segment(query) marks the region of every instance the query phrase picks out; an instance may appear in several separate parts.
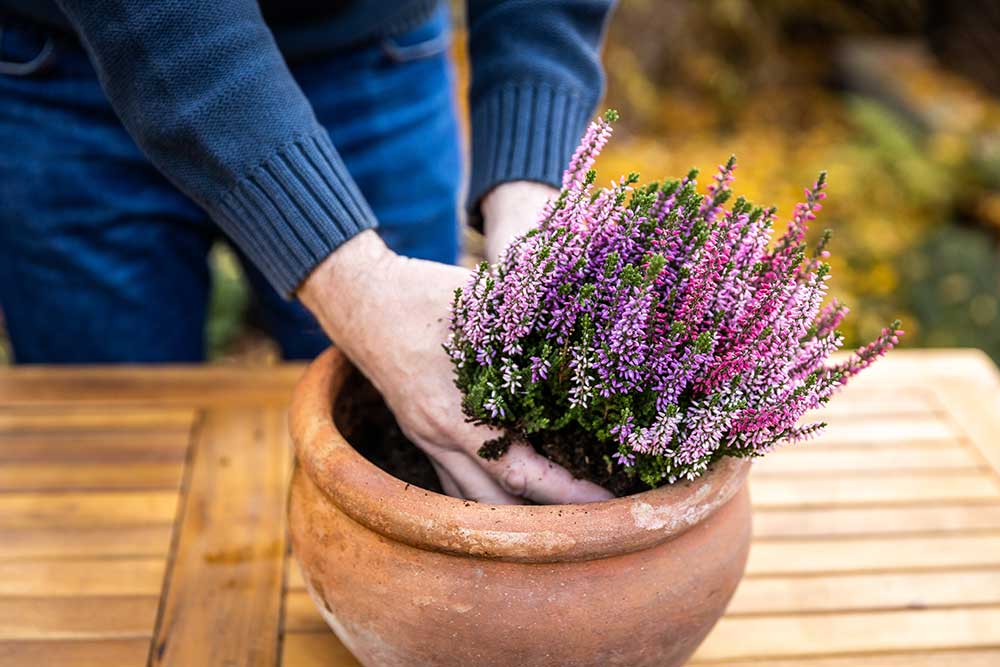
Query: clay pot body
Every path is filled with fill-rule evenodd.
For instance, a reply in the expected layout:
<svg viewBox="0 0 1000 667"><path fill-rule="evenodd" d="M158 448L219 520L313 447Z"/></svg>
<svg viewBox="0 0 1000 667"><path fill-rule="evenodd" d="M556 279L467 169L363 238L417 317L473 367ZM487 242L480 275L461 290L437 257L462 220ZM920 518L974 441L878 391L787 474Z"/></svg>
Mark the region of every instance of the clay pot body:
<svg viewBox="0 0 1000 667"><path fill-rule="evenodd" d="M591 505L535 506L492 506L458 500L410 486L381 471L357 453L335 428L331 406L351 367L342 355L330 350L313 363L296 390L290 420L297 458L289 505L292 546L313 599L338 637L366 667L602 666L668 667L684 663L722 614L743 573L750 540L750 508L745 482L748 463L727 458L697 480Z"/></svg>

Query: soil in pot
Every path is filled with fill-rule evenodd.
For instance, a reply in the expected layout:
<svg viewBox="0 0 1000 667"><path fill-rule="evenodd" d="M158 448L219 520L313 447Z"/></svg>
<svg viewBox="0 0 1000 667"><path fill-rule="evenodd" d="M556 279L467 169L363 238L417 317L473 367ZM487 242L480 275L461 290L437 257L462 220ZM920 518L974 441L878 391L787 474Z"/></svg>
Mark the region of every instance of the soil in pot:
<svg viewBox="0 0 1000 667"><path fill-rule="evenodd" d="M407 439L379 393L356 368L346 381L334 407L334 420L339 430L365 458L389 474L409 484L438 493L443 492L436 474L427 456ZM595 447L587 447L588 440L585 435L567 430L544 442L536 438L528 438L534 448L568 470L576 477L590 480L608 489L619 497L648 490L641 481L624 473L620 467L613 470L609 460L594 454Z"/></svg>
<svg viewBox="0 0 1000 667"><path fill-rule="evenodd" d="M333 415L337 428L360 454L387 473L409 484L438 493L444 493L436 474L427 456L406 438L381 395L359 371L353 369L334 405Z"/></svg>

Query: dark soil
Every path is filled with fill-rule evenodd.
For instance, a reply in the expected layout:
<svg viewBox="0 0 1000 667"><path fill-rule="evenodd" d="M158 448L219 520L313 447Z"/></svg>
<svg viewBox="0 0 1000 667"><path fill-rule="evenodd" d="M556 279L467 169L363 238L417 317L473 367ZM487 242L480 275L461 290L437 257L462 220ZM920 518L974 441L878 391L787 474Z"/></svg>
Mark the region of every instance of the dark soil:
<svg viewBox="0 0 1000 667"><path fill-rule="evenodd" d="M575 477L591 481L607 489L619 497L635 494L648 489L638 478L625 474L620 466L613 466L598 444L581 433L566 430L551 434L546 434L544 441L531 435L528 440L535 449L571 472Z"/></svg>
<svg viewBox="0 0 1000 667"><path fill-rule="evenodd" d="M334 420L339 430L355 449L377 466L394 477L417 487L444 494L436 474L427 456L406 438L379 393L356 369L346 381L334 407Z"/></svg>
<svg viewBox="0 0 1000 667"><path fill-rule="evenodd" d="M437 476L427 456L406 438L378 392L359 372L353 371L351 376L347 379L334 407L334 419L338 428L355 449L377 466L394 477L420 488L443 493ZM610 490L619 497L646 490L641 482L622 473L620 468L611 468L593 441L577 433L566 431L548 437L546 442L528 440L534 448L578 477L592 481ZM500 456L506 443L495 443L491 453Z"/></svg>

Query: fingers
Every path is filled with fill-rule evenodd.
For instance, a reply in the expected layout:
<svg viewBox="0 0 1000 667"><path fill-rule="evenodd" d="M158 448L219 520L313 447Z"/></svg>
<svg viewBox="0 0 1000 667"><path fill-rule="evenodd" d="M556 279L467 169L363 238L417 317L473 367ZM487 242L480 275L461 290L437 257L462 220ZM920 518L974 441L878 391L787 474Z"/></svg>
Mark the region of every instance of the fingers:
<svg viewBox="0 0 1000 667"><path fill-rule="evenodd" d="M460 498L464 497L460 488L450 473L433 459L429 459L434 468L445 494L453 497Z"/></svg>
<svg viewBox="0 0 1000 667"><path fill-rule="evenodd" d="M505 490L500 483L496 480L466 454L460 451L448 451L436 454L435 468L441 467L450 477L457 488L458 494L453 494L445 488L449 495L455 495L466 499L489 504L524 504L524 499Z"/></svg>
<svg viewBox="0 0 1000 667"><path fill-rule="evenodd" d="M546 504L569 504L594 502L614 498L613 494L594 483L574 478L569 471L547 459L525 443L514 443L498 461L490 461L477 456L477 463L490 473L503 489L510 494Z"/></svg>

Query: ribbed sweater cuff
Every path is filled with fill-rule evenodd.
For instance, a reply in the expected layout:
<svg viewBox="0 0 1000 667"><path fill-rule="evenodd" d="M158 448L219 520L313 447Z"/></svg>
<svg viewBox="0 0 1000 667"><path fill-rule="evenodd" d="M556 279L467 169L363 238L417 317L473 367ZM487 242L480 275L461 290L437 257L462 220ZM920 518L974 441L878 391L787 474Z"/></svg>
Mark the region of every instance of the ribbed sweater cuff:
<svg viewBox="0 0 1000 667"><path fill-rule="evenodd" d="M225 231L264 274L279 293L289 298L314 267L340 245L361 231L377 226L375 217L331 143L324 130L283 146L262 163L244 176L220 201L214 216Z"/></svg>
<svg viewBox="0 0 1000 667"><path fill-rule="evenodd" d="M502 86L473 101L471 113L472 159L469 192L467 203L470 225L481 230L482 222L479 206L482 198L494 187L507 181L522 180L536 181L560 187L563 172L585 129L593 110L588 96L542 83L521 83Z"/></svg>

